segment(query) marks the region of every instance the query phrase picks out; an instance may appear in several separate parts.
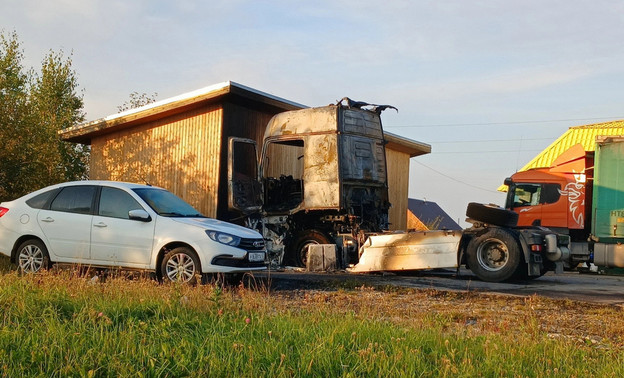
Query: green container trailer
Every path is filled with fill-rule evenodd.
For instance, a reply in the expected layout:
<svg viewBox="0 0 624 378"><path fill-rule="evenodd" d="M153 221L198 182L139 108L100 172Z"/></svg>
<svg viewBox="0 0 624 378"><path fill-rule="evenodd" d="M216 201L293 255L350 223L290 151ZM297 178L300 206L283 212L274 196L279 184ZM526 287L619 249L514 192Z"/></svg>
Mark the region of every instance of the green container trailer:
<svg viewBox="0 0 624 378"><path fill-rule="evenodd" d="M624 137L598 137L596 141L592 206L591 240L594 244L594 264L609 267L624 267L624 215Z"/></svg>

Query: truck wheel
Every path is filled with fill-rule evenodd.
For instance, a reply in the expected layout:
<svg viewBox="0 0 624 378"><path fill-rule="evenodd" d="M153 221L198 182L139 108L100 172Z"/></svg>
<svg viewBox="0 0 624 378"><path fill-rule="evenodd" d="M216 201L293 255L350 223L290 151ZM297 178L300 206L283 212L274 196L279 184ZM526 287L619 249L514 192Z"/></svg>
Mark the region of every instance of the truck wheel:
<svg viewBox="0 0 624 378"><path fill-rule="evenodd" d="M468 265L473 273L478 277L484 281L491 282L500 282L505 281L513 277L522 261L521 252L515 238L505 230L494 228L477 237L473 238L469 243L467 247L467 253Z"/></svg>
<svg viewBox="0 0 624 378"><path fill-rule="evenodd" d="M477 221L493 225L504 227L516 227L518 220L518 214L512 211L493 205L488 205L476 203L469 203L466 212L466 216Z"/></svg>
<svg viewBox="0 0 624 378"><path fill-rule="evenodd" d="M319 231L313 230L309 230L303 232L299 234L292 245L294 246L292 253L293 263L297 266L301 267L305 267L307 262L308 246L316 244L333 244L329 237L328 237L323 233Z"/></svg>

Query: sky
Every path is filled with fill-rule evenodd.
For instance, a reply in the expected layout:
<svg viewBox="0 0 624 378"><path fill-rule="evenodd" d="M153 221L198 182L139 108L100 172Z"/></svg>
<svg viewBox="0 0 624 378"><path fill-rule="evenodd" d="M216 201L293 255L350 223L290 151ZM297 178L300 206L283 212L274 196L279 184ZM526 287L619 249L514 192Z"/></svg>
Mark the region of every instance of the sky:
<svg viewBox="0 0 624 378"><path fill-rule="evenodd" d="M396 106L400 111L387 110L381 115L385 130L432 146L432 154L411 158L409 197L435 201L463 226L468 202L504 204L505 194L495 191L505 178L517 171L570 127L624 119L624 2L599 0L447 1L385 1L353 0L308 2L247 0L176 1L142 0L0 0L0 32L17 32L25 55L24 65L38 69L49 50L62 51L72 59L84 101L87 121L116 113L132 92L154 94L160 100L229 80L308 106L324 106L346 96L356 100Z"/></svg>

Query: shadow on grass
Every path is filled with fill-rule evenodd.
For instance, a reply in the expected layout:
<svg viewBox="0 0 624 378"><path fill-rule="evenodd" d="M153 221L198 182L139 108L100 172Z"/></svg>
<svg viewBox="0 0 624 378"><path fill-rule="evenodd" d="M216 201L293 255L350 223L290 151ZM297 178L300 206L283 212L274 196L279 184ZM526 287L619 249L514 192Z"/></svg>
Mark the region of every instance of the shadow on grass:
<svg viewBox="0 0 624 378"><path fill-rule="evenodd" d="M15 266L11 264L10 259L9 257L4 255L0 255L0 273L7 273L16 269Z"/></svg>
<svg viewBox="0 0 624 378"><path fill-rule="evenodd" d="M115 267L94 267L87 265L60 263L56 263L46 272L41 273L87 280L93 284L106 282L112 280L137 281L151 281L163 285L180 285L175 283L166 281L161 279L152 271L126 269ZM247 273L227 274L205 274L202 280L196 280L203 285L212 286L218 286L224 289L229 289L242 288L259 292L267 292L271 290L272 280L270 276L256 276L252 271ZM0 254L0 274L7 274L18 270L15 264L12 264L9 257Z"/></svg>

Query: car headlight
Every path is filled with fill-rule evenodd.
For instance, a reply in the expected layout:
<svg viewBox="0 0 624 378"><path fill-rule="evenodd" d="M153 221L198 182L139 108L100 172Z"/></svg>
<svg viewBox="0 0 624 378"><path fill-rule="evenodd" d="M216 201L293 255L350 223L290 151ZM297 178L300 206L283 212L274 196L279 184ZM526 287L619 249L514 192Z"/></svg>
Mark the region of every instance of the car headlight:
<svg viewBox="0 0 624 378"><path fill-rule="evenodd" d="M224 233L216 231L210 230L206 230L206 234L213 240L220 243L227 245L234 246L238 246L240 242L240 238L239 237Z"/></svg>

